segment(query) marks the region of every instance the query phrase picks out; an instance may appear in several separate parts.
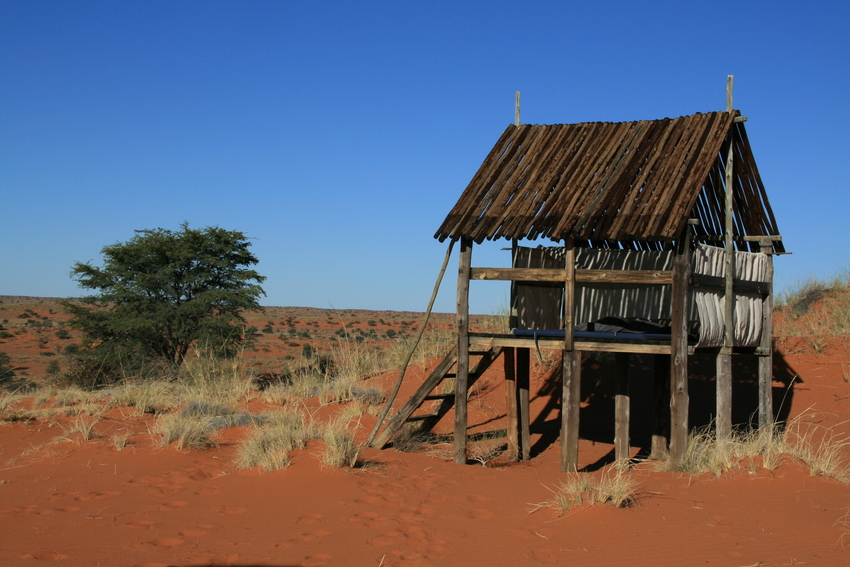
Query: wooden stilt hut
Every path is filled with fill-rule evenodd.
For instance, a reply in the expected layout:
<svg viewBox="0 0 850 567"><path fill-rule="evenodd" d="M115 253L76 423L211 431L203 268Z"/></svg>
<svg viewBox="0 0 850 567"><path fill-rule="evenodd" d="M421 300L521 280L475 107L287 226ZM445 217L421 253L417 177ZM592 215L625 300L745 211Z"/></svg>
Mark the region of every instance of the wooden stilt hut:
<svg viewBox="0 0 850 567"><path fill-rule="evenodd" d="M771 371L772 255L785 252L749 143L742 116L728 104L727 111L648 121L554 125L511 125L506 129L436 233L435 238L460 242L457 294L457 345L371 444L381 447L408 421L421 421L425 430L455 407L455 462L467 461L467 395L469 387L498 356L504 356L509 448L518 458L529 458L529 352L535 349L563 350L561 437L561 470L576 471L578 462L579 401L582 352L615 352L618 374L615 407L615 451L617 459L629 458L629 398L627 374L629 353L656 355L654 457L668 454L673 465L684 460L688 435L688 356L699 350L717 355L717 433L722 436L731 434L731 355L742 353L759 356L759 424L772 424ZM469 298L471 280L511 280L512 334L486 334L469 332ZM500 239L513 243L511 267L472 267L473 245ZM456 377L454 393L436 394L436 386L451 374ZM427 400L441 401L435 413L417 416L413 413ZM551 240L551 246L534 248L517 245L519 241Z"/></svg>

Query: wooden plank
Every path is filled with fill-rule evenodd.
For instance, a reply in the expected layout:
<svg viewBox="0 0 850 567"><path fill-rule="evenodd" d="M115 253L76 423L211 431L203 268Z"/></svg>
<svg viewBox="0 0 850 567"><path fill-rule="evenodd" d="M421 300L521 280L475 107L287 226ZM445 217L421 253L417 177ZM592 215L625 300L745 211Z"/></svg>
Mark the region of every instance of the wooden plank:
<svg viewBox="0 0 850 567"><path fill-rule="evenodd" d="M565 272L563 269L539 268L488 268L471 268L471 279L476 280L519 281L548 282L562 283L565 278Z"/></svg>
<svg viewBox="0 0 850 567"><path fill-rule="evenodd" d="M458 272L457 305L457 338L458 342L457 351L458 356L455 389L454 461L458 463L465 464L467 460L467 406L469 363L469 278L472 249L472 240L463 237L461 241Z"/></svg>
<svg viewBox="0 0 850 567"><path fill-rule="evenodd" d="M576 283L644 284L669 285L672 281L672 272L656 270L601 270L580 269L574 270ZM566 271L562 269L544 268L504 268L478 267L471 269L470 279L477 280L510 281L563 283L567 276Z"/></svg>
<svg viewBox="0 0 850 567"><path fill-rule="evenodd" d="M506 403L507 457L512 461L517 460L519 455L519 425L517 389L515 359L515 348L506 348L504 352L505 389Z"/></svg>
<svg viewBox="0 0 850 567"><path fill-rule="evenodd" d="M672 271L652 270L596 270L580 269L575 271L575 279L577 283L601 283L624 284L651 284L668 285L672 283Z"/></svg>
<svg viewBox="0 0 850 567"><path fill-rule="evenodd" d="M671 421L670 442L670 463L672 467L679 467L683 461L687 450L689 420L688 416L689 408L687 354L687 339L688 311L687 307L688 281L690 273L688 231L685 229L685 236L678 244L674 260L671 305L671 362L670 381L671 385L670 406Z"/></svg>
<svg viewBox="0 0 850 567"><path fill-rule="evenodd" d="M616 362L615 393L615 458L619 466L625 466L630 458L630 440L629 436L630 420L630 400L628 371L629 367L629 353L617 353L615 357Z"/></svg>
<svg viewBox="0 0 850 567"><path fill-rule="evenodd" d="M543 350L563 350L563 339L556 337L541 337L536 341L531 337L519 337L508 335L471 334L469 336L470 346L477 348L491 348L497 346L519 348L531 348ZM661 341L650 343L634 341L614 342L593 342L584 340L574 341L574 348L589 352L617 352L655 354L670 354L671 348L669 343ZM694 347L688 346L688 353L693 355Z"/></svg>
<svg viewBox="0 0 850 567"><path fill-rule="evenodd" d="M671 362L669 354L657 354L654 358L653 403L653 416L651 450L650 458L660 461L667 458L670 422L670 374Z"/></svg>
<svg viewBox="0 0 850 567"><path fill-rule="evenodd" d="M516 370L517 388L519 392L518 406L520 435L520 443L523 460L530 460L531 453L530 450L530 400L529 396L530 378L530 350L527 348L518 348L516 354Z"/></svg>
<svg viewBox="0 0 850 567"><path fill-rule="evenodd" d="M564 351L563 364L561 425L561 472L577 472L578 455L580 396L581 368L581 350Z"/></svg>
<svg viewBox="0 0 850 567"><path fill-rule="evenodd" d="M691 286L694 288L704 290L725 292L726 286L726 282L725 277L704 275L695 273L691 275ZM733 291L736 293L742 293L768 295L771 285L767 282L733 280Z"/></svg>
<svg viewBox="0 0 850 567"><path fill-rule="evenodd" d="M760 348L767 353L758 359L759 407L759 427L770 427L774 422L772 395L773 358L772 353L772 330L774 299L772 291L773 273L774 271L772 257L768 255L768 276L770 289L763 302L762 334L760 340ZM769 254L774 249L771 241L763 241L760 248L763 253Z"/></svg>

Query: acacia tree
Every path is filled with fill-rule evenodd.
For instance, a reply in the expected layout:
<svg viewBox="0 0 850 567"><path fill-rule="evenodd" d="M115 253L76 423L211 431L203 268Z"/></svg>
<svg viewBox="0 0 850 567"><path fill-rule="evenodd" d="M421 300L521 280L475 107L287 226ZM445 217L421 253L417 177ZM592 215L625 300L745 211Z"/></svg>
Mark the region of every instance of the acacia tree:
<svg viewBox="0 0 850 567"><path fill-rule="evenodd" d="M65 306L72 316L70 324L85 333L87 347L96 354L119 353L125 358L140 355L164 359L176 372L194 343L219 354L227 354L243 340L241 311L261 309L258 298L265 294L260 284L266 279L250 268L259 261L248 250L250 243L243 233L214 227L193 230L184 222L176 233L167 229L138 230L130 241L106 246L101 251L104 258L102 267L76 262L70 275L83 288L98 291L95 295L84 297L75 302L67 301Z"/></svg>

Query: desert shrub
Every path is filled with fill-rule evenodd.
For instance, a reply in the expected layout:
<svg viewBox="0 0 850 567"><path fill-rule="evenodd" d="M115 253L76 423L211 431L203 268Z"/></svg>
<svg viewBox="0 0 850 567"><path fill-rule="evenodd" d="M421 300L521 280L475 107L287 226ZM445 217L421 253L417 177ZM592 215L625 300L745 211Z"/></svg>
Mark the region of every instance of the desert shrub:
<svg viewBox="0 0 850 567"><path fill-rule="evenodd" d="M4 386L11 383L15 376L14 369L11 362L11 358L6 352L0 352L0 386Z"/></svg>

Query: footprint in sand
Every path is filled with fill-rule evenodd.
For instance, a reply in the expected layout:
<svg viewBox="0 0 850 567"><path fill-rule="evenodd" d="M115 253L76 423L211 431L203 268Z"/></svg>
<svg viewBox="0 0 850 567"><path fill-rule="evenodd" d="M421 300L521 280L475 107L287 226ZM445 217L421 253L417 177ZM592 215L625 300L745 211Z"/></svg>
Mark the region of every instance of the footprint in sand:
<svg viewBox="0 0 850 567"><path fill-rule="evenodd" d="M483 495L472 494L467 496L467 499L471 502L481 503L490 501L491 497Z"/></svg>
<svg viewBox="0 0 850 567"><path fill-rule="evenodd" d="M220 489L215 487L207 487L199 490L195 492L196 495L207 496L217 495L220 491Z"/></svg>
<svg viewBox="0 0 850 567"><path fill-rule="evenodd" d="M241 514L247 512L247 508L242 507L238 506L227 506L218 510L219 514L230 515L234 515Z"/></svg>
<svg viewBox="0 0 850 567"><path fill-rule="evenodd" d="M162 538L151 541L150 543L158 547L175 547L184 543L183 540L178 539L174 538Z"/></svg>
<svg viewBox="0 0 850 567"><path fill-rule="evenodd" d="M35 559L45 561L56 561L63 560L67 559L67 555L58 552L46 551L39 551L32 553L28 553L22 556L22 558L27 559Z"/></svg>
<svg viewBox="0 0 850 567"><path fill-rule="evenodd" d="M491 511L486 509L472 509L468 514L469 517L473 519L484 520L488 520L493 518L495 514Z"/></svg>
<svg viewBox="0 0 850 567"><path fill-rule="evenodd" d="M147 520L136 520L127 522L126 526L136 529L149 530L153 528L154 522Z"/></svg>
<svg viewBox="0 0 850 567"><path fill-rule="evenodd" d="M332 556L328 554L314 554L307 557L299 563L299 567L319 567L327 564L328 560L330 560Z"/></svg>
<svg viewBox="0 0 850 567"><path fill-rule="evenodd" d="M301 524L313 524L318 523L320 519L324 518L323 514L316 513L314 514L309 514L299 517L296 523Z"/></svg>
<svg viewBox="0 0 850 567"><path fill-rule="evenodd" d="M188 563L195 565L205 565L228 566L234 565L239 559L239 555L235 553L228 553L226 554L220 553L208 552L197 554L188 558Z"/></svg>
<svg viewBox="0 0 850 567"><path fill-rule="evenodd" d="M200 529L185 529L178 532L180 536L189 537L200 537L206 534L206 530Z"/></svg>
<svg viewBox="0 0 850 567"><path fill-rule="evenodd" d="M162 504L160 508L161 511L166 511L186 506L188 505L188 502L182 501L169 501Z"/></svg>
<svg viewBox="0 0 850 567"><path fill-rule="evenodd" d="M93 492L89 493L80 495L75 498L78 501L82 501L97 500L104 499L110 496L114 496L122 494L120 492Z"/></svg>

